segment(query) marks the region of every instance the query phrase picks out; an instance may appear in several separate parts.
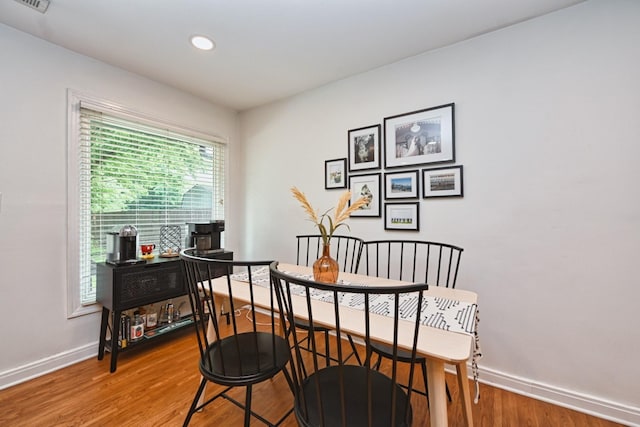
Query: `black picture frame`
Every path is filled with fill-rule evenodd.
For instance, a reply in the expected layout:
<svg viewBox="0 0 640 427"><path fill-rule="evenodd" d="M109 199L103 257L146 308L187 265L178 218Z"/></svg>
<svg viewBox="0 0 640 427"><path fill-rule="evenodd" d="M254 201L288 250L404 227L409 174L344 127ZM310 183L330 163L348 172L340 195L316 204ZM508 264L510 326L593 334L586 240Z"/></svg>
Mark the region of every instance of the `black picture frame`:
<svg viewBox="0 0 640 427"><path fill-rule="evenodd" d="M384 173L384 195L385 199L418 199L420 194L419 185L419 170L414 170L403 171Z"/></svg>
<svg viewBox="0 0 640 427"><path fill-rule="evenodd" d="M385 158L385 168L403 167L416 165L455 162L455 155L454 103L442 105L384 118Z"/></svg>
<svg viewBox="0 0 640 427"><path fill-rule="evenodd" d="M346 158L341 158L339 159L325 160L325 189L342 189L347 188L346 164Z"/></svg>
<svg viewBox="0 0 640 427"><path fill-rule="evenodd" d="M350 205L361 197L367 195L370 199L370 203L364 207L350 214L351 217L381 217L381 195L382 191L381 184L381 173L372 173L374 174L354 175L349 175L349 188L351 192L351 198L348 205Z"/></svg>
<svg viewBox="0 0 640 427"><path fill-rule="evenodd" d="M423 180L422 178L423 198L448 197L463 197L463 165L454 166L422 169Z"/></svg>
<svg viewBox="0 0 640 427"><path fill-rule="evenodd" d="M390 203L385 203L385 230L419 231L419 213L420 209L419 202L399 203L394 202Z"/></svg>
<svg viewBox="0 0 640 427"><path fill-rule="evenodd" d="M380 124L373 125L354 129L348 131L348 152L349 172L356 172L368 170L381 169L381 128Z"/></svg>

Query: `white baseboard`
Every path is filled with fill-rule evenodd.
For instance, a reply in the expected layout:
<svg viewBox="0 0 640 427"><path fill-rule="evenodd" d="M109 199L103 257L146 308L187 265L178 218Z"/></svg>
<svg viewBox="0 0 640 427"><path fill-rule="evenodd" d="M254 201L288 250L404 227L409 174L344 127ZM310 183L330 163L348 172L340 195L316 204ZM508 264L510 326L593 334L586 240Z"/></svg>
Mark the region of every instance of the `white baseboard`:
<svg viewBox="0 0 640 427"><path fill-rule="evenodd" d="M0 372L0 390L7 388L65 367L93 357L97 357L98 341L45 358L4 372Z"/></svg>
<svg viewBox="0 0 640 427"><path fill-rule="evenodd" d="M568 408L632 427L640 427L640 408L628 406L587 395L580 394L553 386L505 374L491 369L480 367L480 382L502 389L556 405ZM0 390L4 389L90 358L97 356L98 343L94 342L23 366L0 373ZM455 369L450 368L449 371L455 373Z"/></svg>
<svg viewBox="0 0 640 427"><path fill-rule="evenodd" d="M546 384L504 374L498 371L480 367L479 372L479 382L502 389L556 405L567 408L632 427L640 427L640 408L628 406L587 395L581 394Z"/></svg>

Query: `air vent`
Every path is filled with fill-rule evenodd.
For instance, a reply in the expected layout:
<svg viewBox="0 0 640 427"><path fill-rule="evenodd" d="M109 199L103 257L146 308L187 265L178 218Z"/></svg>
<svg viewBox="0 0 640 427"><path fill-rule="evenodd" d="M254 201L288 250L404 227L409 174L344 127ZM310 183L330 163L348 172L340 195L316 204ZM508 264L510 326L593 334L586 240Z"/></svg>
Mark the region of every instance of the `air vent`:
<svg viewBox="0 0 640 427"><path fill-rule="evenodd" d="M22 4L37 10L42 13L45 13L49 5L49 0L15 0L18 2Z"/></svg>

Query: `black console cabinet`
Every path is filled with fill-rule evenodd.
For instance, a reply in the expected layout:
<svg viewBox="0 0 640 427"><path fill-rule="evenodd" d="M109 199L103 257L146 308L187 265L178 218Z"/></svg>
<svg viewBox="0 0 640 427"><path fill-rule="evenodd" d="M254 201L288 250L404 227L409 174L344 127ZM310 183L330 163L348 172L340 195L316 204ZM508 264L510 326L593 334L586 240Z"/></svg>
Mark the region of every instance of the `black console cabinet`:
<svg viewBox="0 0 640 427"><path fill-rule="evenodd" d="M147 337L124 348L118 348L118 337L120 316L123 311L185 295L187 291L183 281L180 258L156 258L141 264L117 266L105 263L97 264L97 276L96 293L97 301L103 305L100 333L98 359L103 360L105 348L111 352L110 372L116 372L118 353L134 347L167 334L167 332L151 337ZM208 257L229 260L233 260L233 252L226 251L208 255ZM177 321L170 331L177 330L192 323ZM111 339L107 341L106 336L108 327L111 326Z"/></svg>

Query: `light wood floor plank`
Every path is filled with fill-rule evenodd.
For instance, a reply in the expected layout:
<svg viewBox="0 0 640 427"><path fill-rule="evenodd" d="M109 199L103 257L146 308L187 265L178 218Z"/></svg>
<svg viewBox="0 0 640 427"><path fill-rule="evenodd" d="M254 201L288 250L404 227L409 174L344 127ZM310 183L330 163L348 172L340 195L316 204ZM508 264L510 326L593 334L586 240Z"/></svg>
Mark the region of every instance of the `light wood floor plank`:
<svg viewBox="0 0 640 427"><path fill-rule="evenodd" d="M120 354L117 373L109 374L109 353L102 362L94 358L0 391L0 425L16 427L47 426L181 426L199 383L197 343L191 330L179 333L160 343L155 343ZM601 427L620 427L618 424L481 384L481 401L472 408L475 425L480 427L525 426L537 427L560 426ZM254 410L275 421L291 407L292 397L283 376L279 375L275 380L266 382L255 387L253 402ZM191 423L193 427L218 425L231 426L242 425L243 411L224 399L219 399L194 416ZM448 407L450 427L463 427L464 420L455 377L447 373L447 381L454 401ZM413 394L414 426L429 426L425 396ZM295 418L293 414L284 422L285 427L297 426ZM244 390L236 390L239 401L244 401ZM217 386L209 384L207 393L213 393ZM254 420L252 426L262 424Z"/></svg>

